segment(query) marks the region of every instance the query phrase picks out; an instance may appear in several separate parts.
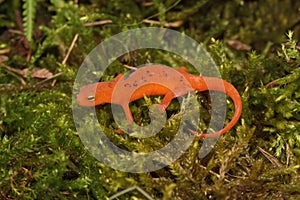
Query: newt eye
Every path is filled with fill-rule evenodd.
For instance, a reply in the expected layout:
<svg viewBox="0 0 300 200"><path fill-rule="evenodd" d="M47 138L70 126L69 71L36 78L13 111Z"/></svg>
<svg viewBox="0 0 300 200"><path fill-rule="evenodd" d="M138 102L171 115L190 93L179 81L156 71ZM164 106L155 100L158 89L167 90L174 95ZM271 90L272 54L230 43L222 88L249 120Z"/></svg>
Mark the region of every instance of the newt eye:
<svg viewBox="0 0 300 200"><path fill-rule="evenodd" d="M86 98L90 101L94 101L95 100L95 96L89 96Z"/></svg>

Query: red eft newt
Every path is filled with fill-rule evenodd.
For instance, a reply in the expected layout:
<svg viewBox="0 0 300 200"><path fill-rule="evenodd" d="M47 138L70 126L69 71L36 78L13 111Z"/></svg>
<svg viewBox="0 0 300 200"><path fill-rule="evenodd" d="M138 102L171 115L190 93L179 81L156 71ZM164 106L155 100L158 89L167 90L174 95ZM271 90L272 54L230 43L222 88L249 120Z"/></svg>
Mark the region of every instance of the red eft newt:
<svg viewBox="0 0 300 200"><path fill-rule="evenodd" d="M166 66L158 65L146 65L146 66L139 68L124 79L124 74L120 74L114 78L111 82L99 82L82 87L77 97L77 102L80 106L89 107L107 103L117 104L121 105L126 115L126 119L131 124L134 120L129 107L129 103L145 96L165 95L160 105L160 109L162 110L166 109L173 99L193 91L203 91L212 90L226 93L232 99L235 106L235 112L231 121L221 130L215 133L207 134L203 134L189 129L190 133L197 135L203 138L213 138L222 135L228 131L237 123L242 111L242 104L240 96L238 92L233 85L222 79L214 77L200 76L193 75L188 73L185 67L181 67L177 70Z"/></svg>

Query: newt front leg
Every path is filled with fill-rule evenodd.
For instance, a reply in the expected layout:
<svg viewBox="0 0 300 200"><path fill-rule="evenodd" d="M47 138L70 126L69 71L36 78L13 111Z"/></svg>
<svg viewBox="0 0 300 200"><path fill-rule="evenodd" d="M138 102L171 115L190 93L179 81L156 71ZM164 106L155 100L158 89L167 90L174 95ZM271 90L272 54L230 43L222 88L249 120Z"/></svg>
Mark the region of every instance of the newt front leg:
<svg viewBox="0 0 300 200"><path fill-rule="evenodd" d="M126 117L126 120L128 124L129 125L134 122L134 118L133 117L130 109L128 104L123 104L122 107ZM122 134L124 133L124 129L123 131L120 127L119 129L115 131L117 134Z"/></svg>

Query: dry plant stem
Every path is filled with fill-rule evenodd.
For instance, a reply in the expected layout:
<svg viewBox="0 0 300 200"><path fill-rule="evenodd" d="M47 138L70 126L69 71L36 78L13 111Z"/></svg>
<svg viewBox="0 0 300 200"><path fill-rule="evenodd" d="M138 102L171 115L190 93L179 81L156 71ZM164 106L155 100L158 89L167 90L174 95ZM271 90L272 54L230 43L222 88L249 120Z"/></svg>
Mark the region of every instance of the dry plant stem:
<svg viewBox="0 0 300 200"><path fill-rule="evenodd" d="M10 71L7 70L7 73L11 74L13 76L18 79L21 83L22 85L26 85L26 83L23 78L22 78L15 74Z"/></svg>
<svg viewBox="0 0 300 200"><path fill-rule="evenodd" d="M58 80L54 79L51 84L52 87L54 87L57 81Z"/></svg>
<svg viewBox="0 0 300 200"><path fill-rule="evenodd" d="M152 2L144 2L143 1L142 6L146 7L153 6L155 4Z"/></svg>
<svg viewBox="0 0 300 200"><path fill-rule="evenodd" d="M286 168L289 164L290 157L291 153L291 150L288 143L286 141Z"/></svg>
<svg viewBox="0 0 300 200"><path fill-rule="evenodd" d="M153 20L145 19L141 22L148 24L157 25L163 25L165 27L171 27L175 28L180 27L183 23L183 21L181 20L176 21L172 22L170 22L163 24L161 22Z"/></svg>
<svg viewBox="0 0 300 200"><path fill-rule="evenodd" d="M123 66L128 69L133 70L138 70L136 69L138 68L134 67L124 64Z"/></svg>
<svg viewBox="0 0 300 200"><path fill-rule="evenodd" d="M209 173L215 176L220 179L221 179L221 176L217 173L211 170L209 170ZM207 168L205 166L201 165L199 165L201 168L207 170ZM226 182L230 182L228 179L224 178L223 180Z"/></svg>
<svg viewBox="0 0 300 200"><path fill-rule="evenodd" d="M76 34L74 37L69 49L63 61L62 60L62 64L66 64L67 61L73 49L78 38L79 34Z"/></svg>
<svg viewBox="0 0 300 200"><path fill-rule="evenodd" d="M16 34L23 35L23 32L19 30L11 29L9 29L8 32Z"/></svg>
<svg viewBox="0 0 300 200"><path fill-rule="evenodd" d="M21 83L22 85L26 85L26 83L23 78L22 78L17 75L16 74L16 73L20 74L18 70L8 66L2 63L0 63L0 67L1 66L6 69L7 73L11 74L13 76L18 79Z"/></svg>
<svg viewBox="0 0 300 200"><path fill-rule="evenodd" d="M102 21L89 22L84 24L84 26L88 27L91 26L95 26L109 24L113 23L113 21L111 20L100 20Z"/></svg>
<svg viewBox="0 0 300 200"><path fill-rule="evenodd" d="M278 85L278 83L277 83L279 79L275 79L277 80L274 80L265 85L266 89L267 88L273 87Z"/></svg>
<svg viewBox="0 0 300 200"><path fill-rule="evenodd" d="M74 37L69 49L63 61L62 60L62 64L64 64L65 65L75 45L77 40L78 40L79 34L76 34ZM61 75L62 74L64 73L61 72L51 77L37 83L36 85L40 84L52 79L57 77ZM51 82L51 86L54 86L56 82L56 80L53 80L52 84Z"/></svg>
<svg viewBox="0 0 300 200"><path fill-rule="evenodd" d="M38 85L48 81L57 77L63 74L63 72L59 72L61 73L58 73L52 76L37 83L34 85ZM54 86L55 84L56 83L53 84L52 82L51 86ZM56 80L53 80L53 82L56 82Z"/></svg>
<svg viewBox="0 0 300 200"><path fill-rule="evenodd" d="M15 69L6 65L2 63L0 63L0 65L8 71L13 72L19 74L21 74L21 70L17 69Z"/></svg>
<svg viewBox="0 0 300 200"><path fill-rule="evenodd" d="M260 147L259 146L257 147L260 152L275 166L280 168L283 167L283 164L277 159L272 155Z"/></svg>
<svg viewBox="0 0 300 200"><path fill-rule="evenodd" d="M10 52L10 49L1 49L0 52L0 54L5 54Z"/></svg>
<svg viewBox="0 0 300 200"><path fill-rule="evenodd" d="M30 48L26 57L26 61L29 62L31 58L32 53L31 48Z"/></svg>

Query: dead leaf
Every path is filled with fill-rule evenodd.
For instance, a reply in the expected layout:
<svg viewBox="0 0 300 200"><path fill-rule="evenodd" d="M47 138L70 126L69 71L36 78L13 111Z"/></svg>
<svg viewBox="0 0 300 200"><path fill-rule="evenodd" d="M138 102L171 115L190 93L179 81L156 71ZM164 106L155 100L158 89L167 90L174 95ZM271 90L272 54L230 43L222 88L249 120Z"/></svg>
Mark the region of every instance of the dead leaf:
<svg viewBox="0 0 300 200"><path fill-rule="evenodd" d="M42 78L40 79L50 78L54 75L48 70L44 68L43 69L37 68L33 68L31 73L31 77L34 78ZM22 70L13 68L6 65L0 62L0 66L4 67L7 71L15 73L20 75L24 77L25 78L27 78L28 74L29 68L26 68Z"/></svg>
<svg viewBox="0 0 300 200"><path fill-rule="evenodd" d="M241 42L242 41L236 40L227 40L227 44L234 49L239 50L244 50L249 51L251 50L251 46L250 46L246 44Z"/></svg>
<svg viewBox="0 0 300 200"><path fill-rule="evenodd" d="M31 73L31 77L34 78L39 78L43 79L52 77L54 75L50 72L48 72L50 71L44 68L42 69L37 68L33 68ZM27 78L29 69L27 68L26 68L22 70L22 74L21 75L26 78Z"/></svg>

